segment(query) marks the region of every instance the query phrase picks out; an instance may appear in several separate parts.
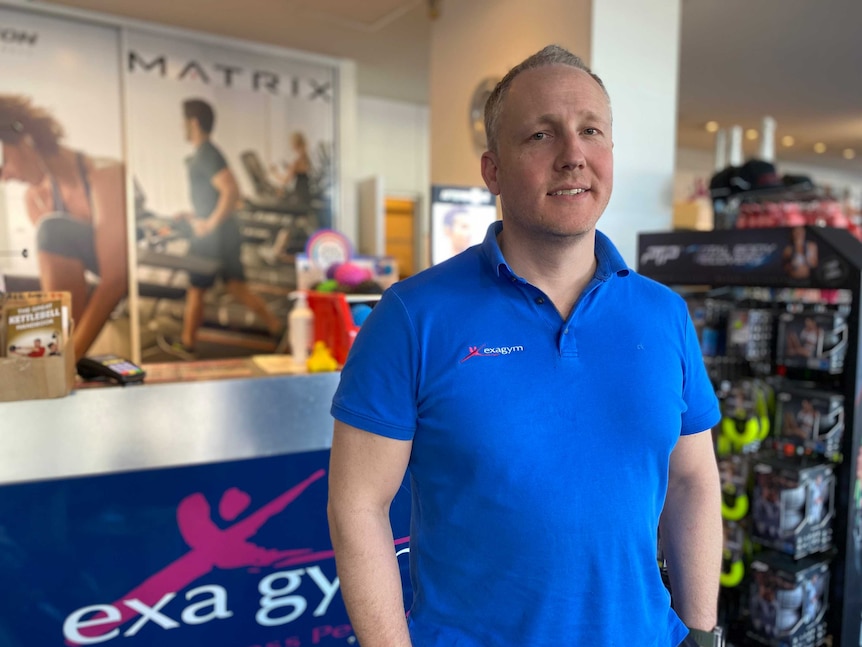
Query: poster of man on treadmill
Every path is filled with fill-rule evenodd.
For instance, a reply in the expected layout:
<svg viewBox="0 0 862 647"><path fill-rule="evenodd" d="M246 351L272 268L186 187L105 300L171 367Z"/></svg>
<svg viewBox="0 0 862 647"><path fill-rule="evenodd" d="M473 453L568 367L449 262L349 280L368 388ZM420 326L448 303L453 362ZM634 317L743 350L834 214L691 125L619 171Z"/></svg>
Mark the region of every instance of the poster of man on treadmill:
<svg viewBox="0 0 862 647"><path fill-rule="evenodd" d="M76 356L109 352L128 356L131 347L126 302L128 278L124 166L122 144L118 30L0 8L0 27L5 35L0 52L0 254L0 290L13 291L41 290L71 292L75 328L74 349Z"/></svg>
<svg viewBox="0 0 862 647"><path fill-rule="evenodd" d="M241 356L277 350L290 304L289 292L296 288L295 254L302 251L311 232L332 226L336 86L334 65L314 59L150 32L129 31L126 35L127 121L129 167L135 182L138 287L141 300L141 357L151 361Z"/></svg>

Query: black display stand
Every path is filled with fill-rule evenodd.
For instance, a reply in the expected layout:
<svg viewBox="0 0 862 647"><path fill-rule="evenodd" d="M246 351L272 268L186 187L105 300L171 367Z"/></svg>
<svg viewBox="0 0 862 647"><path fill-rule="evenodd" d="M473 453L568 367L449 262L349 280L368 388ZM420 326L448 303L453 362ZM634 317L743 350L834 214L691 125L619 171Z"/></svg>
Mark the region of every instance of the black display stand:
<svg viewBox="0 0 862 647"><path fill-rule="evenodd" d="M796 271L788 264L793 237L802 235L798 228L736 229L705 232L689 231L640 234L638 241L638 272L671 287L689 290L697 286L714 288L729 287L763 287L765 293L774 294L784 291L784 295L805 294L807 290L822 290L821 295L829 296L833 290L849 292L848 343L842 372L834 376L833 387L844 396L845 408L845 431L841 447L844 461L837 465L836 516L834 527L834 542L837 552L831 567L828 625L835 647L862 646L862 512L856 499L861 484L856 476L859 450L862 439L862 363L859 358L860 338L860 304L862 300L862 244L846 230L804 226L805 241L816 245L817 261L808 270Z"/></svg>

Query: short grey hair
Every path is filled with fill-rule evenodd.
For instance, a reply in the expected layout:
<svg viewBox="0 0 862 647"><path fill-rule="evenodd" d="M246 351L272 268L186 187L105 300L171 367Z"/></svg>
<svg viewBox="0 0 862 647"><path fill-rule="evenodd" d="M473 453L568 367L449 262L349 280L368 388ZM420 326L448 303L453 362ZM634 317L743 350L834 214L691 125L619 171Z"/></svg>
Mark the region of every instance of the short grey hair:
<svg viewBox="0 0 862 647"><path fill-rule="evenodd" d="M519 74L527 70L553 65L567 65L583 71L590 75L598 84L610 103L610 98L606 88L600 77L591 71L581 58L561 46L552 44L535 53L511 69L496 86L488 98L485 105L484 116L485 129L488 149L492 152L496 152L497 146L497 133L504 100L513 81Z"/></svg>

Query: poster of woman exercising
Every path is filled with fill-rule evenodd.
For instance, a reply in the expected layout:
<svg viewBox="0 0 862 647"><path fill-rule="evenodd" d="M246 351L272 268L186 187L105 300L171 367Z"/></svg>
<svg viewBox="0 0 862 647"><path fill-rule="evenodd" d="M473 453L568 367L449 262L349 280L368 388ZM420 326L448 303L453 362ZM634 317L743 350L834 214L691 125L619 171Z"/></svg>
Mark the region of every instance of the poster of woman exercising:
<svg viewBox="0 0 862 647"><path fill-rule="evenodd" d="M0 270L0 288L9 291L37 290L66 291L72 294L72 312L75 323L74 351L77 357L100 352L128 355L130 350L128 318L122 305L128 292L128 249L126 232L125 173L122 150L118 31L0 8L0 20L5 30L20 35L0 48L0 194Z"/></svg>

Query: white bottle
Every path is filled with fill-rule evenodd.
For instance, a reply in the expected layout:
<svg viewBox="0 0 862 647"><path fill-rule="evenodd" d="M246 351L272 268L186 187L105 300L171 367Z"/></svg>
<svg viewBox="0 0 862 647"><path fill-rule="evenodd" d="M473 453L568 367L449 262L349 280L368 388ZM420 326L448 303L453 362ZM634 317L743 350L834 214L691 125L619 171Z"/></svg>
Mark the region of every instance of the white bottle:
<svg viewBox="0 0 862 647"><path fill-rule="evenodd" d="M304 370L314 339L314 314L308 304L306 293L302 291L298 291L291 294L296 299L288 317L288 330L292 357L297 367Z"/></svg>

